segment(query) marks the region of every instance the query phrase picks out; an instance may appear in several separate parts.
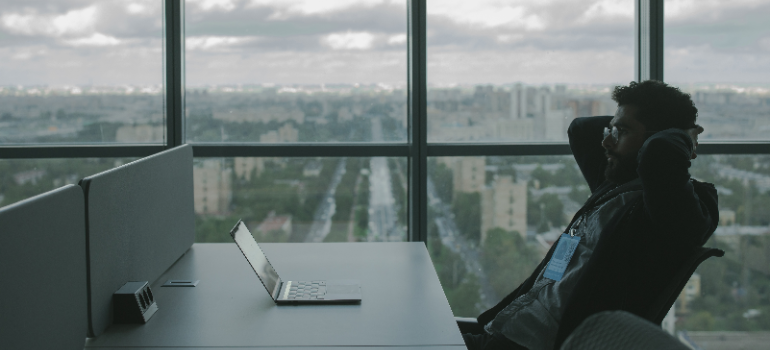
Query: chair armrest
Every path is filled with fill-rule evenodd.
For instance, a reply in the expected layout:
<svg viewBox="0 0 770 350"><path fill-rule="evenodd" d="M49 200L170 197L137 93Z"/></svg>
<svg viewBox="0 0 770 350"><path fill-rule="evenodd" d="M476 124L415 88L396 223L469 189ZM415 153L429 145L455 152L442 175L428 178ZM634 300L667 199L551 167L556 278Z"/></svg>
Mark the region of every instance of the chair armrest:
<svg viewBox="0 0 770 350"><path fill-rule="evenodd" d="M477 334L481 334L485 333L484 327L478 323L475 318L471 318L455 317L457 323L461 333L466 334L464 333Z"/></svg>

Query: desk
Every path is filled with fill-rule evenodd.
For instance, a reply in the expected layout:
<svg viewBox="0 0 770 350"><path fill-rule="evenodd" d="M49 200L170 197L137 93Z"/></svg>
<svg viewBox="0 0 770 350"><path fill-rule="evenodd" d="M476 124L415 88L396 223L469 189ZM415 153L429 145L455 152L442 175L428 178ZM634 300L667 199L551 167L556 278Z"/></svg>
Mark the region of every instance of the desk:
<svg viewBox="0 0 770 350"><path fill-rule="evenodd" d="M287 280L334 279L356 279L362 281L362 304L333 305L276 306L235 244L225 243L196 244L151 286L160 310L144 325L113 325L100 337L86 340L86 349L186 347L205 348L259 348L280 347L286 350L319 346L328 349L343 347L347 350L376 347L464 349L464 343L423 242L407 243L299 243L265 244L261 246L281 277ZM197 287L160 287L167 279L200 279Z"/></svg>

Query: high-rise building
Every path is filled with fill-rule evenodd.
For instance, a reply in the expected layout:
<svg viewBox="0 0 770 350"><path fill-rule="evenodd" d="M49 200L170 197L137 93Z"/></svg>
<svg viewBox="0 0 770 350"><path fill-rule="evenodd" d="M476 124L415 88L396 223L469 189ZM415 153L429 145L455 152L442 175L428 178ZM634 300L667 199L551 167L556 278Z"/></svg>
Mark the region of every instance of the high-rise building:
<svg viewBox="0 0 770 350"><path fill-rule="evenodd" d="M229 207L232 199L232 180L231 182L232 169L225 166L224 161L220 159L206 159L199 163L193 168L194 184L194 209L197 214L225 214L229 211Z"/></svg>
<svg viewBox="0 0 770 350"><path fill-rule="evenodd" d="M486 175L485 170L485 157L458 157L452 163L454 188L454 192L476 193L481 191L484 187Z"/></svg>
<svg viewBox="0 0 770 350"><path fill-rule="evenodd" d="M264 172L265 167L264 162L264 158L258 157L234 157L234 170L237 178L243 179L250 181L253 173L258 177Z"/></svg>
<svg viewBox="0 0 770 350"><path fill-rule="evenodd" d="M490 185L483 189L481 199L481 244L485 241L487 232L491 229L496 228L501 228L507 231L517 231L522 237L526 238L527 187L526 182L520 181L514 181L512 176L496 176Z"/></svg>

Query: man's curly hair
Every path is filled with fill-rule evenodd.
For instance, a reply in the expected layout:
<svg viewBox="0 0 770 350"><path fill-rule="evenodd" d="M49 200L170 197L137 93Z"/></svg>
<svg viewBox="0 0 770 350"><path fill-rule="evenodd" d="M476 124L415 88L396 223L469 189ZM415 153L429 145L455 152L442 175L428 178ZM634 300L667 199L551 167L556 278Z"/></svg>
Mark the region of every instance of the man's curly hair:
<svg viewBox="0 0 770 350"><path fill-rule="evenodd" d="M612 99L617 102L619 106L633 105L638 108L637 119L650 131L657 131L672 128L687 129L695 127L698 110L694 105L690 95L678 89L663 82L651 80L640 82L632 82L627 86L616 86L612 94Z"/></svg>

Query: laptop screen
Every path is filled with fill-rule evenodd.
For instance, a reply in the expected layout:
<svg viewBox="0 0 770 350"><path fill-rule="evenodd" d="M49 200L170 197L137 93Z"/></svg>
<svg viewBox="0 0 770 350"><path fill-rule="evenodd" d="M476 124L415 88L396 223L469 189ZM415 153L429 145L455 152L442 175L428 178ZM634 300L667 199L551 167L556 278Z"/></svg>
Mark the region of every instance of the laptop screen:
<svg viewBox="0 0 770 350"><path fill-rule="evenodd" d="M271 265L244 223L240 220L230 233L236 243L260 279L272 298L276 286L280 279L277 273Z"/></svg>

